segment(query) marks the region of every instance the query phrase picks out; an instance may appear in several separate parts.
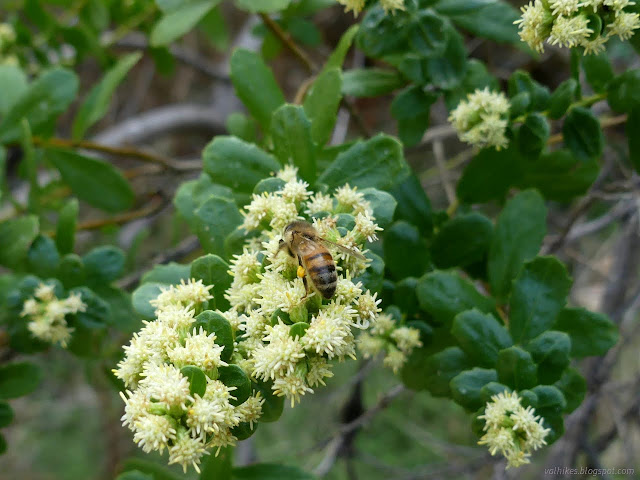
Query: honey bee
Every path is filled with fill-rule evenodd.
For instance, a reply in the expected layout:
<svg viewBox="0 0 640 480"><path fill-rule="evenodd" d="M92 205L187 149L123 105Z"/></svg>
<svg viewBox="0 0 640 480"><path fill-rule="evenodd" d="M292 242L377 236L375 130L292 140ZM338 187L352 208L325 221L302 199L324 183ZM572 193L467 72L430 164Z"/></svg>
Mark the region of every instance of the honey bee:
<svg viewBox="0 0 640 480"><path fill-rule="evenodd" d="M353 250L336 244L321 237L317 231L308 221L295 221L284 227L283 237L280 241L279 250L286 250L292 258L296 258L299 264L297 274L302 279L308 296L310 292L307 280L307 275L313 286L323 298L330 299L334 296L337 285L337 275L335 262L331 254L327 249L327 245L337 248L350 255L366 260L364 256Z"/></svg>

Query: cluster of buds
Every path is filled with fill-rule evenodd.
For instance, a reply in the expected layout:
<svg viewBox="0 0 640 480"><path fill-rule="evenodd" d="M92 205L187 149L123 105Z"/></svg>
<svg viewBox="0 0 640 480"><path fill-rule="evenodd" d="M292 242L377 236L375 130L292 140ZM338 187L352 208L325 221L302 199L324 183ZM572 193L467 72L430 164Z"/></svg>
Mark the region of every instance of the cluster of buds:
<svg viewBox="0 0 640 480"><path fill-rule="evenodd" d="M355 17L364 9L366 1L364 0L337 0L338 3L345 6L345 12L353 11ZM380 0L380 4L383 8L387 14L395 14L396 10L405 10L404 0Z"/></svg>
<svg viewBox="0 0 640 480"><path fill-rule="evenodd" d="M28 329L35 338L54 344L58 343L63 348L67 346L73 332L73 328L69 327L65 316L86 311L86 305L82 300L80 294L74 292L62 300L57 297L55 291L55 285L42 283L34 290L34 296L25 301L20 316L28 318Z"/></svg>
<svg viewBox="0 0 640 480"><path fill-rule="evenodd" d="M478 444L487 446L491 455L502 454L507 460L507 468L519 466L530 463L531 452L536 450L547 444L545 438L550 430L543 427L544 419L535 415L535 410L531 407L524 408L521 404L521 400L516 392L502 392L491 397L491 401L487 403L484 414L477 417L485 422L484 429L485 433L481 438Z"/></svg>
<svg viewBox="0 0 640 480"><path fill-rule="evenodd" d="M420 331L415 328L404 326L398 326L389 314L383 314L378 317L377 323L368 331L362 334L358 337L358 348L365 358L370 358L384 352L383 364L397 373L405 363L408 357L414 349L423 346L420 337Z"/></svg>
<svg viewBox="0 0 640 480"><path fill-rule="evenodd" d="M238 340L233 361L242 366L252 378L272 382L273 394L286 397L293 405L332 374L330 361L356 357L354 329L365 329L377 321L380 301L355 279L367 269L367 260L347 252L361 253L365 242L377 239L376 233L381 230L375 222L370 204L358 190L347 186L337 189L333 195L309 192L307 183L296 178L296 169L288 167L277 174L285 183L278 191L256 195L245 209L244 229L259 232L246 246L243 253L234 257L230 271L233 281L225 296L233 308L225 316L236 330ZM335 295L329 300L323 300L317 292L307 290L301 277L298 261L281 249L282 231L285 226L295 220L309 220L319 235L337 246L327 245L336 265L338 278Z"/></svg>
<svg viewBox="0 0 640 480"><path fill-rule="evenodd" d="M519 32L521 39L533 49L543 53L545 40L548 44L570 48L583 46L585 55L591 53L597 54L605 50L605 44L612 37L617 36L622 40L628 40L640 26L640 19L637 13L624 10L635 3L629 0L535 0L522 7L522 17L514 23L519 24Z"/></svg>
<svg viewBox="0 0 640 480"><path fill-rule="evenodd" d="M125 383L127 391L121 394L126 406L122 421L134 434L134 440L145 452L169 450L169 464L178 463L185 469L191 464L199 472L198 464L208 449L233 445L236 440L232 430L245 422L252 424L261 416L263 400L257 392L238 405L234 396L235 387L226 385L218 378L218 369L229 365L221 359L224 347L216 342L216 335L196 326L196 311L201 310L212 297L209 291L212 287L203 285L201 281L191 280L163 291L152 303L156 308L156 319L146 323L125 348L125 356L113 373ZM198 390L189 374L194 368L205 374Z"/></svg>
<svg viewBox="0 0 640 480"><path fill-rule="evenodd" d="M125 348L125 356L113 373L126 385L124 423L134 434L134 440L145 452L169 450L169 462L197 468L201 458L210 449L236 444L243 424L252 427L263 414L264 399L255 385L266 385L265 394L284 397L293 404L333 375L330 361L355 357L355 332L375 324L380 312L378 299L354 279L366 270L368 260L339 250L342 246L352 252L362 252L365 241L375 239L379 228L375 223L371 206L362 193L348 186L337 190L333 196L312 193L305 182L298 180L296 168L288 167L278 173L283 187L274 192L256 195L244 211L244 230L255 235L248 240L243 251L232 260L229 273L234 279L224 295L232 306L228 311L207 312L212 286L191 280L162 291L151 303L156 309L156 319L146 323ZM326 300L305 288L297 262L280 248L283 229L291 221L306 219L312 222L319 234L332 240L337 246L331 251L337 267L338 281L334 298ZM200 316L215 315L228 326L234 349L226 356L224 340L202 327ZM236 368L245 378L254 380L253 394L240 398L235 386L226 385L224 371ZM194 368L203 379L198 390L194 391ZM349 229L341 225L346 219Z"/></svg>
<svg viewBox="0 0 640 480"><path fill-rule="evenodd" d="M478 89L468 95L466 100L462 100L450 114L449 120L456 130L461 141L480 147L495 147L498 151L508 145L508 140L505 134L508 123L510 104L506 96L501 92L491 92L488 87L482 90Z"/></svg>

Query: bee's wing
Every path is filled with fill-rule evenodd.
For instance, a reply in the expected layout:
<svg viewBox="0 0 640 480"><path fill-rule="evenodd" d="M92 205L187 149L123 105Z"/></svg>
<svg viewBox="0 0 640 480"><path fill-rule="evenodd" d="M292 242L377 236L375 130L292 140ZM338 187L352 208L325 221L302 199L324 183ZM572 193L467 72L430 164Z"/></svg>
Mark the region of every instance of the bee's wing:
<svg viewBox="0 0 640 480"><path fill-rule="evenodd" d="M327 246L339 249L342 252L355 257L362 260L368 260L365 256L358 252L354 250L335 243L328 240L322 237L316 237L319 241Z"/></svg>

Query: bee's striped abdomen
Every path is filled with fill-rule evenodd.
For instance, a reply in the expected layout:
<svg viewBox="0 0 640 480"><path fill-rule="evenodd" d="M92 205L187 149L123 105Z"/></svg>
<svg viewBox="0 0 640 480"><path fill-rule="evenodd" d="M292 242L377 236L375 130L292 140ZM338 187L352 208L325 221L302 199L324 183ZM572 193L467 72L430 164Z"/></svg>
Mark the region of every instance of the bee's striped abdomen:
<svg viewBox="0 0 640 480"><path fill-rule="evenodd" d="M324 298L328 299L332 298L335 293L337 285L337 274L335 264L330 253L325 250L320 252L316 250L305 258L305 268L314 286Z"/></svg>

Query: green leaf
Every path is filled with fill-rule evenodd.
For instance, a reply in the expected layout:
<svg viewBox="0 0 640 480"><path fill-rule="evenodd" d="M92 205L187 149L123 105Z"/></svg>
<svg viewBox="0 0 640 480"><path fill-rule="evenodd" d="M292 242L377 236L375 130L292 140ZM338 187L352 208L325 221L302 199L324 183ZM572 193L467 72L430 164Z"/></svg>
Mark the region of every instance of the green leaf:
<svg viewBox="0 0 640 480"><path fill-rule="evenodd" d="M223 382L228 387L237 387L233 392L235 399L230 400L230 403L235 406L241 405L243 403L248 399L252 392L251 382L249 378L242 368L237 365L231 364L230 365L219 367L219 380Z"/></svg>
<svg viewBox="0 0 640 480"><path fill-rule="evenodd" d="M552 94L549 103L549 111L548 116L552 119L559 119L564 115L575 98L578 87L577 80L570 78L560 84ZM592 57L593 55L585 56L585 61L587 57Z"/></svg>
<svg viewBox="0 0 640 480"><path fill-rule="evenodd" d="M167 467L162 466L150 460L131 457L124 460L122 470L126 472L136 470L149 475L154 480L178 480L178 477L171 472L167 470Z"/></svg>
<svg viewBox="0 0 640 480"><path fill-rule="evenodd" d="M629 112L633 109L640 107L640 69L626 71L611 81L607 86L607 100L612 110L619 112Z"/></svg>
<svg viewBox="0 0 640 480"><path fill-rule="evenodd" d="M282 190L286 183L285 181L279 178L275 177L270 177L259 181L256 185L253 191L254 194L259 195L263 193L274 193Z"/></svg>
<svg viewBox="0 0 640 480"><path fill-rule="evenodd" d="M397 95L394 100L391 107L391 112L393 116L398 122L398 135L406 147L409 147L417 144L421 141L423 136L429 125L431 106L438 100L438 94L431 92L425 92L422 87L415 85L404 90Z"/></svg>
<svg viewBox="0 0 640 480"><path fill-rule="evenodd" d="M401 181L395 184L389 191L397 201L397 206L395 211L394 218L398 220L405 220L418 227L423 236L427 238L431 237L433 230L432 208L429 200L420 182L415 174L411 173Z"/></svg>
<svg viewBox="0 0 640 480"><path fill-rule="evenodd" d="M53 68L42 73L15 102L0 123L0 143L15 141L20 137L21 119L25 117L34 134L40 133L42 127L50 128L49 124L61 113L65 111L74 99L77 93L78 85L78 78L72 71L62 68Z"/></svg>
<svg viewBox="0 0 640 480"><path fill-rule="evenodd" d="M0 434L0 455L6 452L7 448L7 444L6 440L3 435Z"/></svg>
<svg viewBox="0 0 640 480"><path fill-rule="evenodd" d="M579 358L604 355L611 347L617 343L619 336L617 327L606 315L578 308L566 308L559 313L554 329L568 333L571 338L571 356Z"/></svg>
<svg viewBox="0 0 640 480"><path fill-rule="evenodd" d="M9 268L14 268L24 261L30 246L38 234L39 228L39 222L37 217L33 215L29 215L7 220L0 222L0 245L3 245L0 249L0 264Z"/></svg>
<svg viewBox="0 0 640 480"><path fill-rule="evenodd" d="M469 411L474 411L484 405L481 391L484 386L491 382L496 382L498 378L496 370L492 369L476 368L462 372L453 378L450 382L451 393L454 401Z"/></svg>
<svg viewBox="0 0 640 480"><path fill-rule="evenodd" d="M400 308L400 310L410 318L415 317L418 313L420 307L416 292L416 288L418 283L418 279L414 277L408 277L401 280L395 284L395 289L393 292L393 304ZM428 325L423 323L425 332L432 329ZM389 300L385 295L385 301Z"/></svg>
<svg viewBox="0 0 640 480"><path fill-rule="evenodd" d="M521 93L525 92L529 94L530 102L528 106L530 111L541 111L546 108L550 99L550 93L548 88L535 81L527 71L517 70L510 76L508 83L508 88L509 96L512 98Z"/></svg>
<svg viewBox="0 0 640 480"><path fill-rule="evenodd" d="M338 109L342 98L342 78L340 68L325 68L325 69L316 79L310 89L304 101L304 111L311 122L311 136L314 142L320 145L324 145L329 142L336 121Z"/></svg>
<svg viewBox="0 0 640 480"><path fill-rule="evenodd" d="M531 354L538 367L538 379L541 384L551 384L557 381L560 377L564 369L568 366L570 361L569 357L571 348L571 341L569 335L563 332L555 331L547 331L530 341L526 348Z"/></svg>
<svg viewBox="0 0 640 480"><path fill-rule="evenodd" d="M231 428L231 432L237 439L241 441L251 437L256 431L258 426L258 422L253 422L252 424L248 422L242 422L235 427Z"/></svg>
<svg viewBox="0 0 640 480"><path fill-rule="evenodd" d="M498 354L496 367L500 382L516 390L523 390L535 386L537 382L536 372L537 368L530 353L517 346L512 347L502 350Z"/></svg>
<svg viewBox="0 0 640 480"><path fill-rule="evenodd" d="M229 30L226 24L226 20L222 12L221 5L218 5L206 14L198 24L198 29L204 33L215 48L219 51L226 51L229 47L230 39Z"/></svg>
<svg viewBox="0 0 640 480"><path fill-rule="evenodd" d="M265 401L262 407L262 415L260 418L260 422L268 423L277 421L282 414L284 407L284 397L280 397L273 394L272 385L271 381L267 383L260 381L253 383L254 389L260 392L262 397Z"/></svg>
<svg viewBox="0 0 640 480"><path fill-rule="evenodd" d="M566 148L542 154L535 162L526 162L520 184L523 187L537 188L547 200L564 201L570 200L585 193L596 179L600 170L600 163L596 158L586 163L576 158Z"/></svg>
<svg viewBox="0 0 640 480"><path fill-rule="evenodd" d="M3 400L0 404L0 428L3 428L9 425L13 419L14 415L12 409L8 403Z"/></svg>
<svg viewBox="0 0 640 480"><path fill-rule="evenodd" d="M463 170L462 177L458 182L457 195L460 201L467 203L485 203L492 200L503 200L512 185L516 185L522 177L522 171L515 148L512 144L509 148L498 151L493 148L487 148L480 151Z"/></svg>
<svg viewBox="0 0 640 480"><path fill-rule="evenodd" d="M58 251L62 254L71 253L74 248L76 227L79 209L79 204L77 199L73 198L67 201L62 208L59 213L56 229L56 234L55 239Z"/></svg>
<svg viewBox="0 0 640 480"><path fill-rule="evenodd" d="M208 455L201 466L201 473L198 480L232 480L233 448L229 446L221 449L217 455Z"/></svg>
<svg viewBox="0 0 640 480"><path fill-rule="evenodd" d="M110 70L105 73L101 81L91 89L75 116L72 128L72 135L74 139L81 139L89 128L99 120L107 113L111 97L120 83L124 80L131 69L139 60L143 53L137 52L128 55L119 60Z"/></svg>
<svg viewBox="0 0 640 480"><path fill-rule="evenodd" d="M61 280L66 288L76 287L85 283L85 268L82 259L76 254L71 253L62 257L59 267L58 272L56 276Z"/></svg>
<svg viewBox="0 0 640 480"><path fill-rule="evenodd" d="M508 201L498 218L489 252L488 267L488 274L492 292L495 296L504 298L510 291L512 281L520 270L523 263L536 255L540 248L546 232L546 208L540 194L533 190L528 190L520 193Z"/></svg>
<svg viewBox="0 0 640 480"><path fill-rule="evenodd" d="M219 313L207 310L198 315L194 324L194 328L199 328L201 326L209 334L213 333L216 336L215 343L224 347L221 358L224 362L230 362L234 347L234 337L233 330L228 320Z"/></svg>
<svg viewBox="0 0 640 480"><path fill-rule="evenodd" d="M180 2L179 7L166 12L158 22L154 26L151 32L150 38L150 42L153 47L168 45L188 32L195 27L206 14L218 4L221 0L192 0L190 1Z"/></svg>
<svg viewBox="0 0 640 480"><path fill-rule="evenodd" d="M204 170L211 178L213 182L227 186L237 191L251 194L255 186L262 179L270 176L282 167L276 159L253 144L245 142L235 137L223 136L218 136L207 145L202 153Z"/></svg>
<svg viewBox="0 0 640 480"><path fill-rule="evenodd" d="M239 112L233 112L227 118L226 123L226 127L230 134L231 135L239 138L244 141L251 143L256 143L256 124L255 120Z"/></svg>
<svg viewBox="0 0 640 480"><path fill-rule="evenodd" d="M397 203L394 197L390 194L384 191L379 190L375 188L366 188L361 190L364 199L370 203L376 223L383 229L387 228L393 219Z"/></svg>
<svg viewBox="0 0 640 480"><path fill-rule="evenodd" d="M394 278L399 279L411 276L417 277L422 275L426 270L430 263L429 252L425 241L421 236L418 228L405 221L401 220L396 222L389 228L385 231L384 240L384 256L385 264ZM407 256L407 252L413 253Z"/></svg>
<svg viewBox="0 0 640 480"><path fill-rule="evenodd" d="M30 362L15 362L0 366L0 400L11 399L27 395L35 390L41 382L43 376L42 371L38 366Z"/></svg>
<svg viewBox="0 0 640 480"><path fill-rule="evenodd" d="M325 65L324 70L335 68L341 69L343 65L346 55L352 44L355 37L359 30L359 25L355 24L350 27L341 37L335 50L331 54Z"/></svg>
<svg viewBox="0 0 640 480"><path fill-rule="evenodd" d="M304 322L297 322L292 325L289 329L289 334L293 339L305 337L304 336L305 334L310 325L308 323Z"/></svg>
<svg viewBox="0 0 640 480"><path fill-rule="evenodd" d="M458 273L445 271L435 271L424 275L418 280L417 293L421 308L432 315L438 322L443 323L452 321L456 315L464 311L476 308L482 312L489 313L495 309L495 302L491 299L480 294L472 283L461 277Z"/></svg>
<svg viewBox="0 0 640 480"><path fill-rule="evenodd" d="M194 260L191 266L191 271L190 276L196 280L202 280L205 285L213 285L212 292L214 296L214 308L224 311L228 310L230 307L228 300L224 298L224 293L231 285L232 279L228 273L230 265L218 256L209 254Z"/></svg>
<svg viewBox="0 0 640 480"><path fill-rule="evenodd" d="M588 109L581 107L577 107L570 110L563 124L563 136L565 144L578 159L585 162L598 158L602 155L604 144L604 137L598 118Z"/></svg>
<svg viewBox="0 0 640 480"><path fill-rule="evenodd" d="M292 0L261 0L257 2L254 0L234 0L238 7L249 12L256 13L274 13L283 10L288 7Z"/></svg>
<svg viewBox="0 0 640 480"><path fill-rule="evenodd" d="M195 212L201 205L213 195L230 198L234 198L234 192L229 187L213 183L210 176L203 172L197 180L193 180L182 183L175 194L173 202L176 208L180 214L185 220L193 231L197 230L197 219Z"/></svg>
<svg viewBox="0 0 640 480"><path fill-rule="evenodd" d="M142 472L137 470L130 470L119 474L116 478L116 480L154 480L154 476Z"/></svg>
<svg viewBox="0 0 640 480"><path fill-rule="evenodd" d="M482 399L483 403L488 403L491 399L491 397L500 393L513 391L507 386L503 384L496 382L490 382L481 389ZM481 410L484 411L484 407L481 407Z"/></svg>
<svg viewBox="0 0 640 480"><path fill-rule="evenodd" d="M143 274L140 283L145 283L152 282L173 285L180 284L182 280L187 281L191 278L191 269L190 265L185 265L172 262L163 265L161 264L155 265L152 269Z"/></svg>
<svg viewBox="0 0 640 480"><path fill-rule="evenodd" d="M595 92L602 93L606 91L606 86L614 77L614 72L606 53L602 53L597 55L592 54L584 56L581 60L581 64L586 76L587 83L589 83Z"/></svg>
<svg viewBox="0 0 640 480"><path fill-rule="evenodd" d="M537 395L536 415L539 415L545 419L545 427L552 426L551 422L547 425L548 420L553 420L554 417L560 417L567 406L567 403L561 391L554 386L546 385L539 385L530 390ZM555 435L553 433L546 438L547 442L553 441Z"/></svg>
<svg viewBox="0 0 640 480"><path fill-rule="evenodd" d="M581 404L585 397L587 388L586 381L578 371L572 368L568 368L563 371L561 378L553 385L556 387L562 392L566 400L567 404L564 411L566 413L571 413Z"/></svg>
<svg viewBox="0 0 640 480"><path fill-rule="evenodd" d="M636 172L640 172L640 136L636 133L640 131L640 107L633 108L628 115L626 126L626 133L628 140L629 158Z"/></svg>
<svg viewBox="0 0 640 480"><path fill-rule="evenodd" d="M431 255L436 266L444 269L459 266L467 266L483 260L487 256L493 233L493 224L489 219L480 213L472 212L472 213L460 215L445 222L435 236L431 248Z"/></svg>
<svg viewBox="0 0 640 480"><path fill-rule="evenodd" d="M313 184L316 177L316 169L315 148L311 134L311 124L306 115L303 107L289 104L285 104L274 112L271 122L271 132L275 155L280 161L282 165L294 164L298 168L298 172L301 178L309 183Z"/></svg>
<svg viewBox="0 0 640 480"><path fill-rule="evenodd" d="M203 247L207 252L225 256L225 238L238 228L242 224L243 218L235 203L231 200L213 195L196 211L196 216L199 222L197 232L198 237Z"/></svg>
<svg viewBox="0 0 640 480"><path fill-rule="evenodd" d="M414 349L401 370L401 377L404 384L412 390L427 390L432 395L438 397L450 396L451 392L449 384L452 378L472 366L470 361L459 347L449 347L430 356L425 348Z"/></svg>
<svg viewBox="0 0 640 480"><path fill-rule="evenodd" d="M405 83L404 79L395 71L376 68L369 68L365 69L353 69L343 73L342 92L344 95L348 95L356 97L375 97L385 95L403 86Z"/></svg>
<svg viewBox="0 0 640 480"><path fill-rule="evenodd" d="M514 21L518 19L520 15L516 9L505 1L495 0L439 0L434 7L439 13L447 16L458 26L476 36L486 38L500 42L509 43L517 46L521 43L516 30L513 25Z"/></svg>
<svg viewBox="0 0 640 480"><path fill-rule="evenodd" d="M132 302L134 310L144 319L148 320L155 319L155 308L149 302L155 299L162 292L162 288L168 288L167 284L152 282L141 284L133 293L132 296Z"/></svg>
<svg viewBox="0 0 640 480"><path fill-rule="evenodd" d="M443 54L426 60L426 76L429 80L428 82L441 89L452 89L458 86L462 81L466 73L467 61L467 52L464 43L464 39L452 26L448 26L447 39L448 37L447 45Z"/></svg>
<svg viewBox="0 0 640 480"><path fill-rule="evenodd" d="M204 372L200 368L190 365L188 365L181 368L180 372L188 379L190 386L190 392L192 396L196 394L202 397L205 393L207 384L207 378Z"/></svg>
<svg viewBox="0 0 640 480"><path fill-rule="evenodd" d="M125 257L124 252L119 248L112 246L100 246L93 249L83 257L83 261L87 277L87 281L97 285L110 283L119 278L124 273Z"/></svg>
<svg viewBox="0 0 640 480"><path fill-rule="evenodd" d="M30 271L43 278L54 276L58 268L60 261L60 255L57 250L55 243L49 236L38 235L30 246L27 256Z"/></svg>
<svg viewBox="0 0 640 480"><path fill-rule="evenodd" d="M104 161L78 154L71 151L47 149L47 157L60 173L64 182L67 183L77 197L93 206L108 212L113 213L128 209L134 204L135 195L130 185L121 172L112 165Z"/></svg>
<svg viewBox="0 0 640 480"><path fill-rule="evenodd" d="M534 338L552 327L565 304L572 282L563 264L553 257L539 257L526 263L514 283L513 290L510 300L510 316L509 329L514 341L523 343Z"/></svg>
<svg viewBox="0 0 640 480"><path fill-rule="evenodd" d="M277 464L263 464L255 464L243 467L238 467L233 469L233 480L279 480L283 479L290 480L312 480L316 478L312 475L296 467Z"/></svg>
<svg viewBox="0 0 640 480"><path fill-rule="evenodd" d="M24 72L17 66L4 64L6 65L0 65L0 90L3 94L0 98L0 115L3 116L9 112L11 108L16 102L28 89L28 79Z"/></svg>
<svg viewBox="0 0 640 480"><path fill-rule="evenodd" d="M322 174L318 179L318 183L323 183L332 188L337 188L347 183L353 187L363 188L371 187L383 190L387 190L406 174L408 167L405 161L401 144L395 138L380 134L368 140L358 142L345 151L339 154L336 159Z"/></svg>
<svg viewBox="0 0 640 480"><path fill-rule="evenodd" d="M458 342L460 346L467 356L476 364L480 366L493 367L498 359L498 352L512 345L513 343L505 327L498 322L492 314L484 314L475 308L461 313L456 316L452 324L451 332Z"/></svg>
<svg viewBox="0 0 640 480"><path fill-rule="evenodd" d="M272 73L258 54L244 49L236 49L231 58L231 78L237 94L249 111L260 124L265 132L270 130L270 124L273 112L279 107L285 103L285 99Z"/></svg>
<svg viewBox="0 0 640 480"><path fill-rule="evenodd" d="M388 16L384 10L379 4L369 9L363 19L360 26L357 37L357 43L360 49L369 57L378 58L389 55L396 54L406 54L409 47L407 38L408 32L407 26L410 21L409 16Z"/></svg>
<svg viewBox="0 0 640 480"><path fill-rule="evenodd" d="M532 160L536 160L540 155L546 145L550 135L550 127L546 119L543 115L536 113L532 113L527 116L523 125L518 129L517 140L520 153L526 158Z"/></svg>
<svg viewBox="0 0 640 480"><path fill-rule="evenodd" d="M408 27L408 35L409 43L414 52L423 57L433 57L442 54L447 44L447 32L445 20L433 11L428 9L418 11L416 15L412 17L412 21Z"/></svg>

